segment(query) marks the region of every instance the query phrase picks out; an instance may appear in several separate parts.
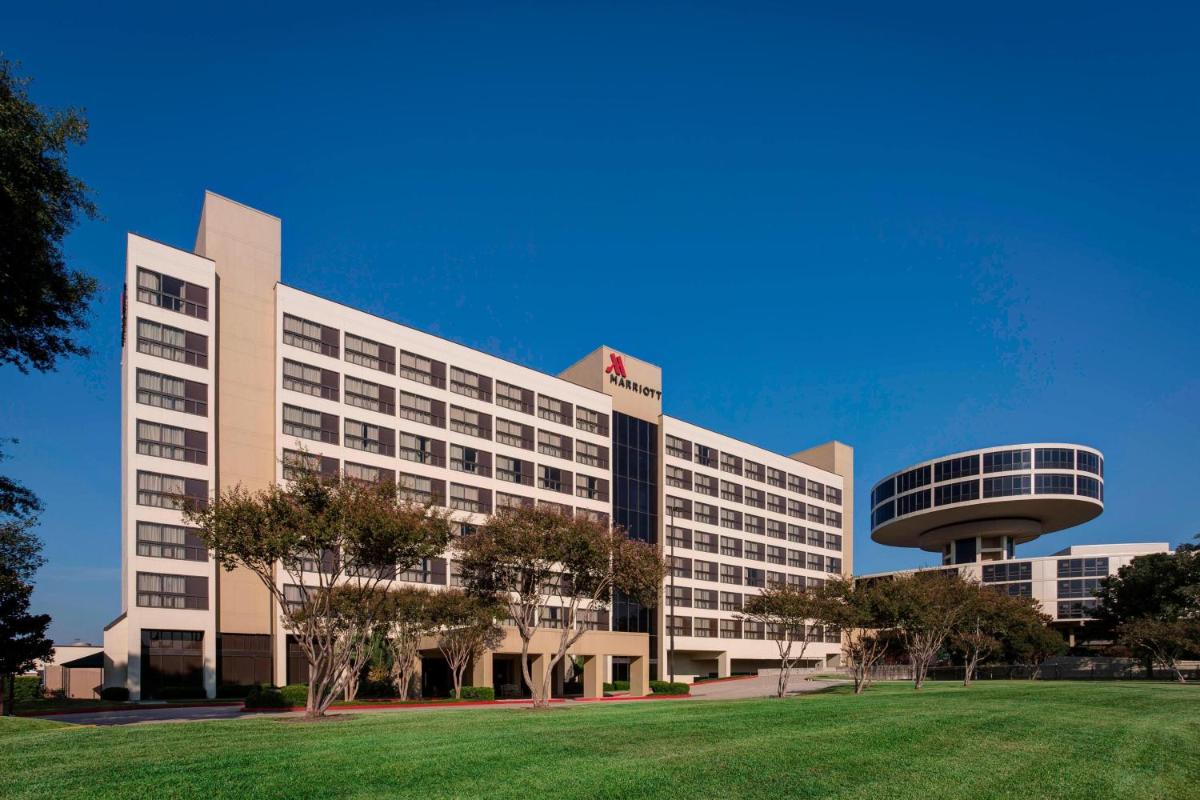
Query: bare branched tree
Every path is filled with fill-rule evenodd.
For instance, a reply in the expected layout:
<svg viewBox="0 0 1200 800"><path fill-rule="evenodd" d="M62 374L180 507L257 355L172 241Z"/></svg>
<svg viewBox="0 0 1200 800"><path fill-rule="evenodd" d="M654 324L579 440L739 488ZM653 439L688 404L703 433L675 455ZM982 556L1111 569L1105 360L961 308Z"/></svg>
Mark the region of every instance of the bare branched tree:
<svg viewBox="0 0 1200 800"><path fill-rule="evenodd" d="M855 695L863 693L870 684L872 671L886 653L887 647L886 633L892 624L880 582L836 578L828 582L821 592L825 602L822 608L822 622L840 629L842 637L842 651L846 667L852 677Z"/></svg>
<svg viewBox="0 0 1200 800"><path fill-rule="evenodd" d="M809 641L806 635L806 625L812 621L824 619L826 601L823 595L790 585L781 585L768 588L757 595L749 597L739 615L742 619L761 623L777 646L780 658L780 669L778 678L777 697L785 697L792 669L797 662L803 660Z"/></svg>

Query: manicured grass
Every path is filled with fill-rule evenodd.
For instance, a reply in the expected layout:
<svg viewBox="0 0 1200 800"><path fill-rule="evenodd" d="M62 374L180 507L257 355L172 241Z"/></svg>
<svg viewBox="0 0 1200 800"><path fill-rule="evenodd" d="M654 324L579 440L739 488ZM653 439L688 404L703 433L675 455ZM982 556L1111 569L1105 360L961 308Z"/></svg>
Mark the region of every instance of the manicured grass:
<svg viewBox="0 0 1200 800"><path fill-rule="evenodd" d="M636 798L886 798L932 800L939 798L1195 798L1200 796L1200 687L1126 683L981 682L967 690L953 684L932 684L918 694L904 684L879 685L860 698L843 691L784 700L714 701L582 705L539 712L509 708L406 711L312 724L266 719L81 729L34 720L0 720L0 798L207 797L337 797Z"/></svg>

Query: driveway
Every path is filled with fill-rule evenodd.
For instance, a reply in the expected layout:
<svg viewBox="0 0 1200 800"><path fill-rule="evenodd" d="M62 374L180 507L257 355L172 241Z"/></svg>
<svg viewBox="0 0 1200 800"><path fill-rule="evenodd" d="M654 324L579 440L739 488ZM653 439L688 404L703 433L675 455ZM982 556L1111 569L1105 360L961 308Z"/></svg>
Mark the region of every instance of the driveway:
<svg viewBox="0 0 1200 800"><path fill-rule="evenodd" d="M778 676L770 675L730 680L692 684L691 693L694 698L708 700L723 700L757 698L775 696L778 684ZM817 692L845 683L845 681L805 680L803 676L792 675L789 680L788 695Z"/></svg>
<svg viewBox="0 0 1200 800"><path fill-rule="evenodd" d="M44 719L72 724L110 726L149 723L198 721L208 720L231 719L247 716L241 712L241 705L232 706L201 706L182 708L141 708L134 710L104 711L68 714L59 714L40 717Z"/></svg>

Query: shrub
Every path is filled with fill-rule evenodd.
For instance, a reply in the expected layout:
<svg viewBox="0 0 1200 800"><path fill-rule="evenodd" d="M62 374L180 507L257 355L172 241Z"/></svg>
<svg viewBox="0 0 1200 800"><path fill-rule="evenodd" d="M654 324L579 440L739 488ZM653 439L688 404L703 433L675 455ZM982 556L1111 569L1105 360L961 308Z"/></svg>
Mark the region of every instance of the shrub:
<svg viewBox="0 0 1200 800"><path fill-rule="evenodd" d="M284 698L279 689L271 686L252 686L246 696L245 703L245 708L285 708L291 705Z"/></svg>
<svg viewBox="0 0 1200 800"><path fill-rule="evenodd" d="M628 691L630 687L630 682L627 680L619 680L609 683L604 683L603 686L604 691Z"/></svg>
<svg viewBox="0 0 1200 800"><path fill-rule="evenodd" d="M383 698L391 698L396 696L396 691L395 686L389 679L379 680L368 679L364 681L360 682L356 698L370 699Z"/></svg>
<svg viewBox="0 0 1200 800"><path fill-rule="evenodd" d="M156 695L157 699L166 700L177 700L202 699L207 697L205 690L201 687L177 686L166 686L157 690Z"/></svg>
<svg viewBox="0 0 1200 800"><path fill-rule="evenodd" d="M13 679L13 698L15 702L35 700L41 698L41 679L37 676L18 676Z"/></svg>
<svg viewBox="0 0 1200 800"><path fill-rule="evenodd" d="M303 707L307 705L308 693L308 686L305 684L290 684L281 688L279 691L283 698L289 706L298 707Z"/></svg>
<svg viewBox="0 0 1200 800"><path fill-rule="evenodd" d="M487 701L491 701L495 699L495 693L493 688L488 686L464 686L461 690L461 700Z"/></svg>
<svg viewBox="0 0 1200 800"><path fill-rule="evenodd" d="M115 702L128 701L130 694L128 688L121 686L109 686L101 689L100 694L101 699Z"/></svg>
<svg viewBox="0 0 1200 800"><path fill-rule="evenodd" d="M251 685L229 684L223 684L217 687L217 697L222 698L245 699L254 687Z"/></svg>
<svg viewBox="0 0 1200 800"><path fill-rule="evenodd" d="M652 694L677 695L685 695L690 693L690 686L686 683L662 681L650 681L649 683Z"/></svg>

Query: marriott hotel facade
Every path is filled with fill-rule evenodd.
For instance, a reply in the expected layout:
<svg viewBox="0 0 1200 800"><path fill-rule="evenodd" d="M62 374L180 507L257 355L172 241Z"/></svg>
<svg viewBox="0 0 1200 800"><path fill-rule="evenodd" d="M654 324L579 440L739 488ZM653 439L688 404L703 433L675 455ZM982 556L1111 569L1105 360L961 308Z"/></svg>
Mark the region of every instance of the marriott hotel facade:
<svg viewBox="0 0 1200 800"><path fill-rule="evenodd" d="M326 474L395 482L401 491L450 509L459 526L473 526L505 506L538 504L610 520L632 537L658 544L673 565L656 608L644 608L616 596L609 614L595 615L573 653L585 663L582 694L598 695L600 679L629 678L633 693L645 692L648 679L748 672L779 665L776 647L762 628L737 616L746 598L773 584L812 586L852 571L853 451L834 441L786 457L663 414L663 372L654 364L602 346L556 376L543 373L281 284L281 220L208 192L192 252L129 234L123 328L122 391L122 614L105 629L105 686L127 686L133 698L151 698L166 687L189 687L213 696L220 684L303 682L308 666L292 645L271 596L249 572L219 570L181 516L181 496L202 500L236 484L255 489L288 479L284 464L302 456ZM471 683L496 687L498 697L521 691L518 638L510 630L500 646L471 667ZM454 586L453 551L397 574L395 583ZM808 666L833 666L840 655L839 636L814 625L808 632ZM437 651L423 653L426 692L438 692L444 669ZM545 643L534 642L534 670L544 669L557 636L548 630ZM580 691L565 673L555 676L556 692Z"/></svg>

